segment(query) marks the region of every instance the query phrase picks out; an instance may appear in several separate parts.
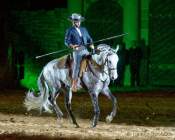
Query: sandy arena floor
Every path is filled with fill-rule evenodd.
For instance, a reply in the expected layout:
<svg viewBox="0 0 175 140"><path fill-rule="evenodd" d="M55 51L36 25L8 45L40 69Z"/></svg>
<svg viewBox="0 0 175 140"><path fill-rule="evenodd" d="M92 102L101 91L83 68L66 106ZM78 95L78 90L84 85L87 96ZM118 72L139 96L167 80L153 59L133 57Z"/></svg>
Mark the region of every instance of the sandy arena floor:
<svg viewBox="0 0 175 140"><path fill-rule="evenodd" d="M61 107L64 114L65 114L64 118L61 122L57 120L55 115L47 114L43 114L40 116L38 112L32 112L26 113L26 109L24 108L23 103L25 96L25 91L12 90L0 90L0 140L39 140L37 139L46 140L63 140L67 139L72 140L78 140L82 139L87 140L102 140L100 139L108 140L106 139L121 140L175 140L175 95L175 91L167 92L135 93L117 93L114 95L118 97L119 108L117 116L114 119L111 124L105 123L105 116L110 112L111 108L111 102L103 96L99 97L101 113L100 121L96 128L91 128L91 120L93 113L92 103L88 94L81 94L81 93L73 95L72 108L75 115L80 126L80 128L74 128L67 116L64 107L64 100L63 96L59 97L57 101L58 101Z"/></svg>
<svg viewBox="0 0 175 140"><path fill-rule="evenodd" d="M68 119L64 119L63 118L61 126L60 123L54 118L56 117L39 117L27 115L9 115L0 113L0 133L1 135L8 134L14 134L16 133L22 135L28 136L39 135L48 136L52 138L55 137L83 139L125 139L125 140L129 139L138 140L136 139L151 140L174 140L175 138L175 127L150 127L140 126L130 125L107 124L103 122L100 122L98 126L95 128L90 128L90 120L78 119L79 125L80 123L81 128L74 128L71 124Z"/></svg>

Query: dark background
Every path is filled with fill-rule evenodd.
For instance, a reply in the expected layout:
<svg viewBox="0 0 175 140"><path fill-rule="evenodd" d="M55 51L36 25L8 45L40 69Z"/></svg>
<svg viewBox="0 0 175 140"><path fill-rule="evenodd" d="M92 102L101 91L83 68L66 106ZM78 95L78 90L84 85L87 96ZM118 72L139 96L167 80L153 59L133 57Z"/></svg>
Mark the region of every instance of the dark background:
<svg viewBox="0 0 175 140"><path fill-rule="evenodd" d="M134 38L138 41L142 39L145 40L145 45L142 49L142 56L140 70L140 87L175 87L175 59L174 55L175 47L175 0L149 0L145 1L141 0L136 0L138 5L136 14L132 10L127 12L129 15L126 14L127 2L126 0L89 0L91 1L83 0L79 0L79 2L72 0L13 0L14 1L6 0L2 0L0 6L0 87L5 88L15 88L17 87L36 88L36 80L40 71L46 63L55 58L62 56L63 54L54 55L37 60L36 61L35 56L55 51L65 49L64 40L65 29L71 25L67 19L67 17L73 12L78 12L87 18L83 24L83 25L87 27L94 40L119 34L124 33L127 27L131 29L133 25L129 22L124 22L127 16L131 15L131 21L136 19L132 19L132 15L137 14L138 18L135 22L137 29L135 32L136 36L129 34L128 38ZM103 42L115 47L116 44L124 42L129 51L130 45L129 41L127 37ZM126 71L123 78L123 84L124 88L131 85L130 78L130 74L127 68L122 71ZM145 3L149 3L147 9L144 9ZM130 66L127 63L126 66Z"/></svg>

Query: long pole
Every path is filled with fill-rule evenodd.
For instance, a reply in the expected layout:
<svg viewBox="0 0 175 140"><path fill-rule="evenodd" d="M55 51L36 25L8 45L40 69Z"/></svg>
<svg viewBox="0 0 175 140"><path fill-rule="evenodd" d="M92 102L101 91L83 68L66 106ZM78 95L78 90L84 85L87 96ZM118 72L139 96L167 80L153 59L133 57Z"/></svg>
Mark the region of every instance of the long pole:
<svg viewBox="0 0 175 140"><path fill-rule="evenodd" d="M129 33L125 33L118 35L106 38L98 40L93 42L94 44L100 42L113 39L116 38L121 37L128 34Z"/></svg>
<svg viewBox="0 0 175 140"><path fill-rule="evenodd" d="M128 34L129 33L125 33L118 35L106 38L101 39L93 42L93 44L104 41L109 40L116 38L118 38ZM62 53L63 52L71 50L69 49L63 49L65 50L61 50L49 53L38 56L34 57L37 59L47 56L58 53ZM91 44L89 43L87 44L85 45L87 45Z"/></svg>
<svg viewBox="0 0 175 140"><path fill-rule="evenodd" d="M37 59L47 56L58 53L60 53L70 50L68 49L63 49L65 50L61 50L49 53L38 56L34 57Z"/></svg>

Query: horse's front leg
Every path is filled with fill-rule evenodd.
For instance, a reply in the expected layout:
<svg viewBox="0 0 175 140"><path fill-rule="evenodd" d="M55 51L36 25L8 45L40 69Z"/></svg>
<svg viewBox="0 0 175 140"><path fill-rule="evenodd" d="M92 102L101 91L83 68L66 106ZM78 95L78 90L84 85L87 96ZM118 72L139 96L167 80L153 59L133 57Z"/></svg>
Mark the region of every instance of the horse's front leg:
<svg viewBox="0 0 175 140"><path fill-rule="evenodd" d="M106 118L106 122L110 123L116 115L117 111L117 105L116 107L117 102L116 98L111 92L109 88L110 87L105 87L104 89L103 87L102 94L103 94L107 96L112 102L112 111Z"/></svg>
<svg viewBox="0 0 175 140"><path fill-rule="evenodd" d="M92 102L94 109L94 116L92 122L92 127L96 127L97 124L99 119L100 113L100 111L98 101L98 96L99 92L91 92L90 94Z"/></svg>
<svg viewBox="0 0 175 140"><path fill-rule="evenodd" d="M72 92L70 88L66 88L68 89L68 93L66 90L65 95L65 106L68 113L72 120L72 121L76 128L79 128L79 126L72 112L71 105L72 96Z"/></svg>

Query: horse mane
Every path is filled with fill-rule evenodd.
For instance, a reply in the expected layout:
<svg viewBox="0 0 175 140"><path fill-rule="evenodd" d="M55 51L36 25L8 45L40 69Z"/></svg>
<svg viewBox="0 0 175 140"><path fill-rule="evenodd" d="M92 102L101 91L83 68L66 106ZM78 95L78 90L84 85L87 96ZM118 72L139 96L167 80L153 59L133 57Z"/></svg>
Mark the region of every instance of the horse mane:
<svg viewBox="0 0 175 140"><path fill-rule="evenodd" d="M99 44L97 47L97 49L101 51L101 52L108 51L112 48L108 45L106 44Z"/></svg>

